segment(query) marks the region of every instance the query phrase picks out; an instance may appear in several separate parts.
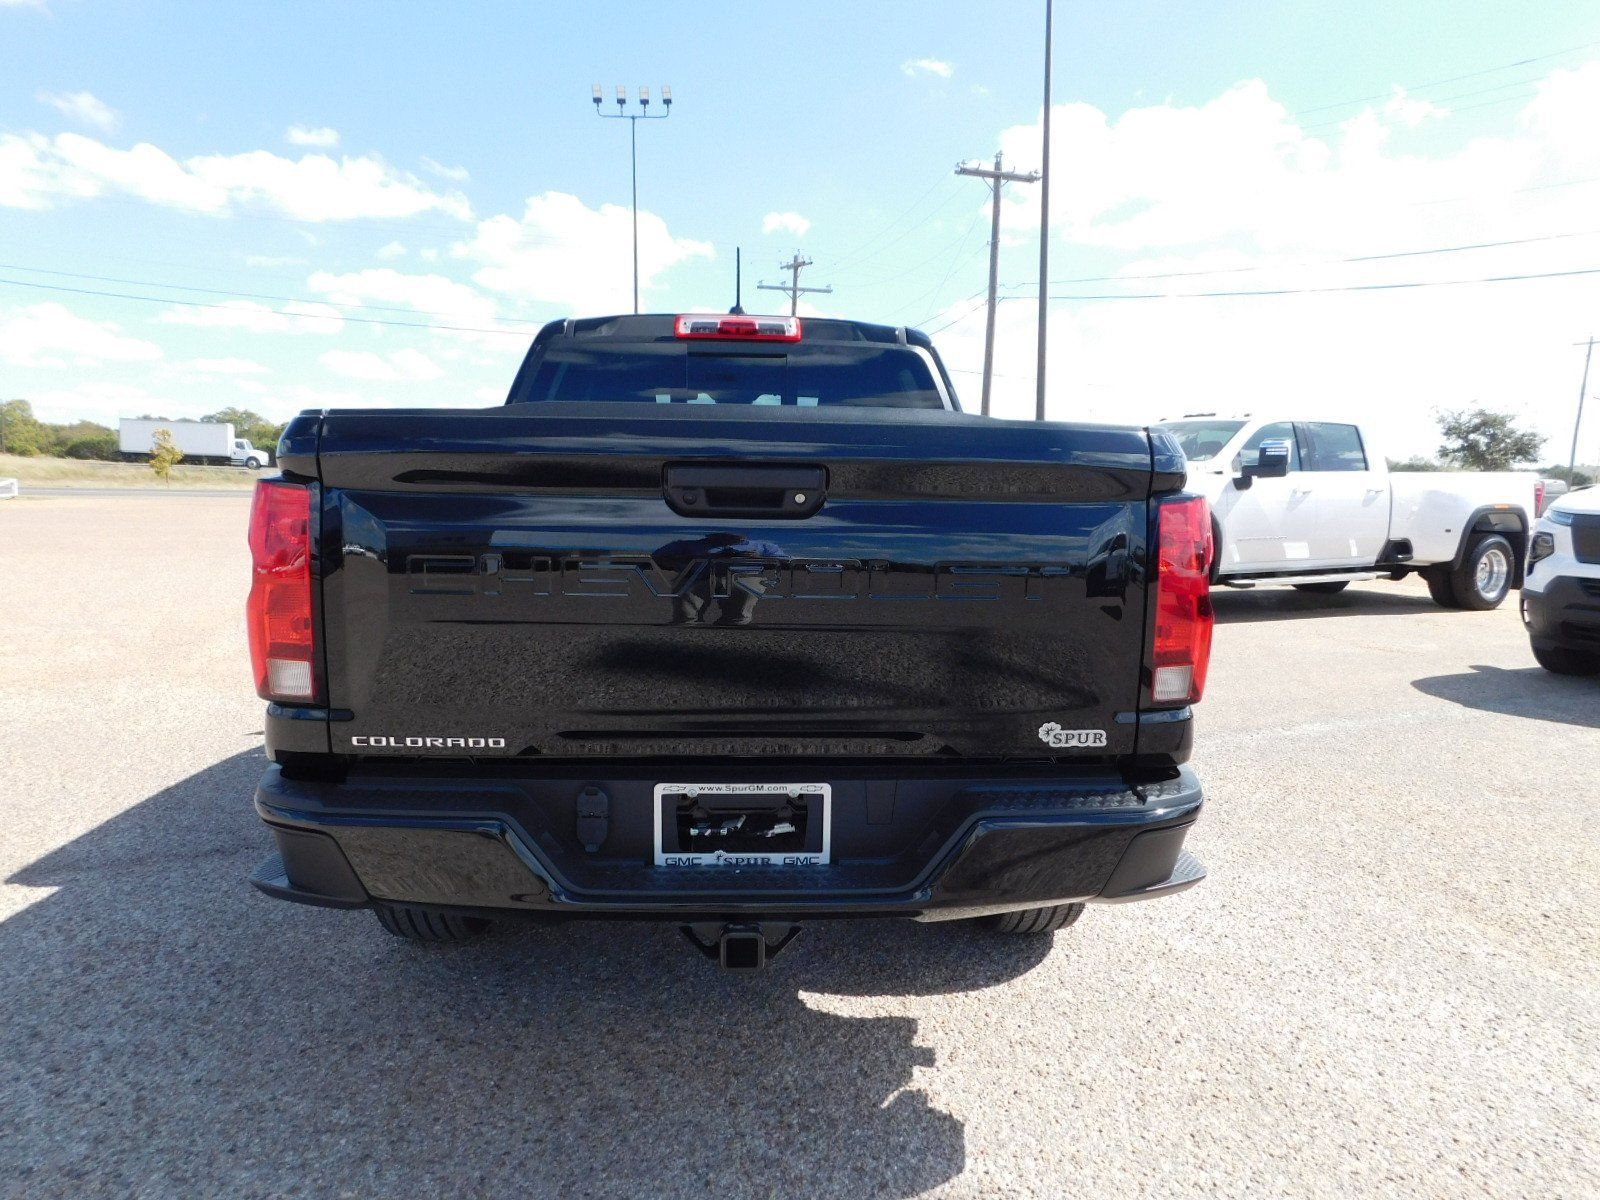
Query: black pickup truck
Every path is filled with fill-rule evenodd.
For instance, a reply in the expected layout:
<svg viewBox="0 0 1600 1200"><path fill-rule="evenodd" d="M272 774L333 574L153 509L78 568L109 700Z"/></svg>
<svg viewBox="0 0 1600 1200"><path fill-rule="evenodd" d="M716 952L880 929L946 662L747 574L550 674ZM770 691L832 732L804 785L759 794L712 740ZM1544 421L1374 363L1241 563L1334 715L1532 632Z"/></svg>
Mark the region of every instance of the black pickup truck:
<svg viewBox="0 0 1600 1200"><path fill-rule="evenodd" d="M996 420L962 414L930 339L914 330L832 320L725 316L627 316L551 323L538 334L503 406L478 410L328 410L295 417L278 445L282 476L259 483L252 512L249 632L271 763L255 795L277 849L251 879L266 894L314 905L371 908L389 932L421 941L458 940L510 918L611 917L668 920L728 968L758 968L808 920L840 917L982 918L1001 931L1037 933L1068 926L1090 901L1126 901L1180 891L1205 874L1182 846L1203 799L1186 761L1209 653L1211 526L1204 500L1184 493L1185 461L1168 434L1138 428Z"/></svg>

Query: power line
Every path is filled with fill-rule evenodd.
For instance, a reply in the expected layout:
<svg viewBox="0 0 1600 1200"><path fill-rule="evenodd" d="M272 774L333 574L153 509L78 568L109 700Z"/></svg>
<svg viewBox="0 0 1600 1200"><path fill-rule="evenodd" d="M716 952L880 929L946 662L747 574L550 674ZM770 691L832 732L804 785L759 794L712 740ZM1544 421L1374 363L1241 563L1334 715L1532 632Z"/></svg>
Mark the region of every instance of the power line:
<svg viewBox="0 0 1600 1200"><path fill-rule="evenodd" d="M1525 88L1538 83L1541 79L1535 78L1523 79L1457 94L1452 96L1416 98L1423 102L1432 105L1443 105L1454 101L1506 90L1512 88ZM1516 95L1501 97L1495 100L1457 107L1446 110L1450 114L1470 111L1484 106L1518 100L1537 93L1527 92ZM1324 121L1301 127L1303 132L1309 133L1345 125L1349 121L1358 120L1362 114Z"/></svg>
<svg viewBox="0 0 1600 1200"><path fill-rule="evenodd" d="M861 253L874 244L920 206L927 199L942 186L948 183L948 176L941 176L909 206L872 236L838 257L836 268L836 272L863 261ZM959 193L953 190L943 203L932 211L936 212L941 211Z"/></svg>
<svg viewBox="0 0 1600 1200"><path fill-rule="evenodd" d="M1208 298L1269 297L1293 295L1367 292L1470 285L1561 278L1600 274L1600 267L1541 273L1526 273L1487 277L1449 280L1411 281L1321 287L1174 293L1070 294L1049 296L1049 300L1078 301L1151 300ZM1026 295L1011 295L1005 299L1031 299ZM1031 286L1026 284L1009 285L1015 288Z"/></svg>
<svg viewBox="0 0 1600 1200"><path fill-rule="evenodd" d="M1589 177L1585 178L1532 185L1512 190L1504 195L1516 195L1538 191L1600 183L1600 177ZM1415 207L1454 203L1483 199L1478 195L1470 195L1409 202L1408 206Z"/></svg>
<svg viewBox="0 0 1600 1200"><path fill-rule="evenodd" d="M958 252L973 227L969 225L963 232L924 259L898 272L866 282L857 281L851 286L861 289L876 287L899 280L916 273L933 263L948 260L948 256Z"/></svg>
<svg viewBox="0 0 1600 1200"><path fill-rule="evenodd" d="M332 317L322 314L270 310L271 314L285 318L323 321L338 320L368 325L527 337L536 332L532 326L522 329L495 329L345 316L341 312ZM235 312L241 310L228 304L171 297L148 296L48 284L32 281L0 278L0 284L55 292Z"/></svg>
<svg viewBox="0 0 1600 1200"><path fill-rule="evenodd" d="M1507 70L1542 62L1599 46L1600 42L1592 42L1533 57L1521 59L1499 65L1424 83L1409 85L1398 85L1407 93L1433 87L1442 86ZM1300 110L1292 114L1296 118L1324 111L1391 98L1393 90L1385 93L1331 103Z"/></svg>
<svg viewBox="0 0 1600 1200"><path fill-rule="evenodd" d="M951 327L975 312L987 302L986 299L971 305L948 320L933 328L924 330L930 337ZM956 303L964 303L985 295L986 289L981 289L963 300ZM1011 299L1015 297L1000 297L1000 299Z"/></svg>
<svg viewBox="0 0 1600 1200"><path fill-rule="evenodd" d="M939 282L916 297L892 311L886 319L892 320L905 313L919 310L927 300L941 292L957 269L964 266L982 253L984 247L980 245L963 259L953 259ZM975 213L973 219L957 241L965 241L976 227L983 215L981 208ZM934 314L929 314L919 319L917 324Z"/></svg>
<svg viewBox="0 0 1600 1200"><path fill-rule="evenodd" d="M407 306L392 306L333 301L326 298L314 298L239 291L190 285L175 284L122 277L114 277L33 267L18 264L0 263L1 270L177 291L192 292L243 299L265 300L279 302L328 304L335 307L384 312L399 312L422 316L459 317L468 318L470 314L418 309ZM492 316L483 319L505 322L519 322L520 318Z"/></svg>
<svg viewBox="0 0 1600 1200"><path fill-rule="evenodd" d="M1277 269L1284 266L1296 267L1367 262L1489 249L1600 235L1600 230L1569 232L1524 238L1317 260L1303 260L1294 263L1274 264L1257 264L1237 267L1140 274L1066 278L1050 281L1052 286L1096 282L1118 282L1126 280L1150 280L1235 274Z"/></svg>
<svg viewBox="0 0 1600 1200"><path fill-rule="evenodd" d="M861 265L872 262L909 237L931 224L937 216L945 211L961 194L959 190L954 190L943 201L925 215L869 253L858 254L852 260L846 260L848 264L844 269L843 273L858 269ZM879 236L889 233L890 226L884 229ZM871 242L864 245L870 246Z"/></svg>

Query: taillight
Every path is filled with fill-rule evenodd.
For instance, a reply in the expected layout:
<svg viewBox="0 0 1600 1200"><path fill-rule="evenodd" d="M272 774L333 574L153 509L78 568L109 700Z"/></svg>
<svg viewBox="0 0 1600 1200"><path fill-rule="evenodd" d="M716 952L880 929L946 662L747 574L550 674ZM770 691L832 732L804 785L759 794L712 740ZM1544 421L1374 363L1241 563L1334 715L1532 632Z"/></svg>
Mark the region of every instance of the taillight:
<svg viewBox="0 0 1600 1200"><path fill-rule="evenodd" d="M250 519L249 538L253 567L252 585L246 607L250 649L258 694L268 700L316 700L310 560L310 490L307 486L263 480L256 485Z"/></svg>
<svg viewBox="0 0 1600 1200"><path fill-rule="evenodd" d="M1185 703L1199 701L1203 692L1211 645L1214 620L1209 581L1214 548L1209 506L1203 497L1182 496L1161 502L1158 509L1158 551L1157 555L1154 647L1149 696L1154 703Z"/></svg>
<svg viewBox="0 0 1600 1200"><path fill-rule="evenodd" d="M677 316L674 335L681 339L725 339L753 341L798 342L801 338L801 323L798 317L723 315L698 315L689 314Z"/></svg>

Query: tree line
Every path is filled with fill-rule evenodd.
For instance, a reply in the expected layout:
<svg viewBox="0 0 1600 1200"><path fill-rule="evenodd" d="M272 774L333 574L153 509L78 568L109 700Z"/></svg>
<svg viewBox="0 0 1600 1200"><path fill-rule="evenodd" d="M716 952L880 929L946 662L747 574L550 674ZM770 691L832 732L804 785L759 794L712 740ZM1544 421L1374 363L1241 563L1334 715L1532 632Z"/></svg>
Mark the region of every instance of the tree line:
<svg viewBox="0 0 1600 1200"><path fill-rule="evenodd" d="M120 459L117 430L98 423L85 420L64 424L45 422L36 417L29 402L21 398L0 402L0 452L29 457L60 457L87 460L116 461ZM233 424L236 435L265 450L275 447L284 427L250 410L228 407L202 417L203 421ZM141 414L141 419L174 420L162 414Z"/></svg>
<svg viewBox="0 0 1600 1200"><path fill-rule="evenodd" d="M1545 440L1543 436L1514 426L1512 415L1478 408L1470 410L1437 413L1442 439L1436 458L1414 457L1404 460L1389 460L1390 469L1396 471L1435 471L1455 469L1478 471L1503 471L1534 463ZM1569 469L1565 464L1552 464L1536 468L1542 477L1563 480L1573 486L1586 486L1595 483L1595 467Z"/></svg>

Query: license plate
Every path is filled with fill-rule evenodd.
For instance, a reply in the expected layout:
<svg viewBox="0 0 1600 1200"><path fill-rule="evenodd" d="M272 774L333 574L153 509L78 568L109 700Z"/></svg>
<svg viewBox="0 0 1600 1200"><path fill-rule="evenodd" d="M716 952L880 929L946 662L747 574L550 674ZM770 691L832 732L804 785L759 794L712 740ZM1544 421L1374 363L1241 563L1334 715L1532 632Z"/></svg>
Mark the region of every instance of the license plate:
<svg viewBox="0 0 1600 1200"><path fill-rule="evenodd" d="M831 787L825 784L662 783L654 789L654 863L661 867L687 867L818 866L830 862L831 838Z"/></svg>

